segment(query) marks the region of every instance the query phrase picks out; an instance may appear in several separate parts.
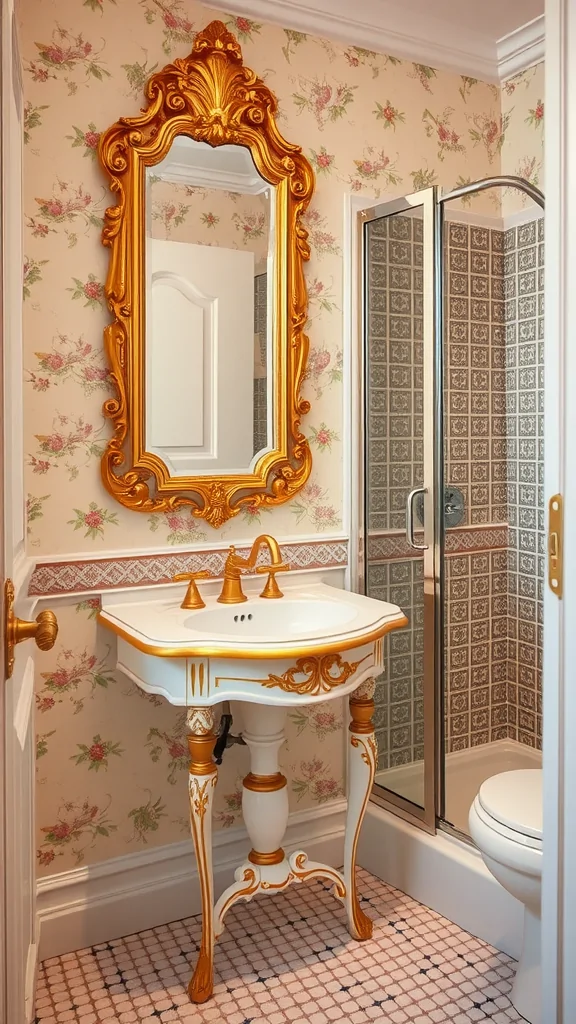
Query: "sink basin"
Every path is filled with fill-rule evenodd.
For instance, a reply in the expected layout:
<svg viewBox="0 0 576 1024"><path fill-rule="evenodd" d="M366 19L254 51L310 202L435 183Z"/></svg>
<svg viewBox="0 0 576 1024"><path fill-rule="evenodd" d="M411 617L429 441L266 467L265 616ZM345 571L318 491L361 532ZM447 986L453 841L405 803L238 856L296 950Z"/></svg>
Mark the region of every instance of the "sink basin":
<svg viewBox="0 0 576 1024"><path fill-rule="evenodd" d="M257 640L268 644L273 637L275 644L286 638L324 638L344 626L349 626L358 616L358 609L350 603L319 598L309 595L302 595L295 599L286 598L281 601L254 600L245 606L230 605L219 605L215 608L206 608L191 615L183 624L196 636L209 635L222 641L250 638L251 642Z"/></svg>
<svg viewBox="0 0 576 1024"><path fill-rule="evenodd" d="M406 625L407 619L397 606L315 582L287 584L283 579L284 598L273 600L260 598L261 580L245 584L246 601L239 604L219 604L215 583L202 590L206 606L196 611L180 608L184 588L164 587L152 592L139 592L127 599L125 594L105 594L98 621L118 635L117 666L148 692L164 694L173 704L212 703L230 699L276 703L295 702L301 697L319 699L341 684L343 694L382 668L382 638L388 631ZM350 652L350 660L343 660L343 652Z"/></svg>
<svg viewBox="0 0 576 1024"><path fill-rule="evenodd" d="M225 605L218 603L215 596L206 598L206 608L195 611L181 609L181 588L173 595L175 588L171 588L170 597L158 600L142 600L141 595L129 602L109 602L104 598L100 620L122 636L130 634L142 650L164 657L213 655L242 657L243 653L253 657L255 643L264 650L279 649L288 656L292 652L302 654L331 642L338 642L339 649L361 631L383 635L392 620L404 625L404 615L396 606L319 583L285 589L283 599L267 600L260 598L258 591L241 604Z"/></svg>

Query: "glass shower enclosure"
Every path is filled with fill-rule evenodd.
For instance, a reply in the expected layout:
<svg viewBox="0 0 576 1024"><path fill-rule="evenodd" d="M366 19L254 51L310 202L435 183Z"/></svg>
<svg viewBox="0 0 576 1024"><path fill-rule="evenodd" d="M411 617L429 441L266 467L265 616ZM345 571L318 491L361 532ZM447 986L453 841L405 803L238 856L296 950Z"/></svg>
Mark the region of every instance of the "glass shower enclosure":
<svg viewBox="0 0 576 1024"><path fill-rule="evenodd" d="M501 177L480 181L443 194L434 187L362 211L358 216L361 253L361 367L363 400L360 589L369 595L401 606L410 624L389 637L385 673L377 680L375 722L380 756L373 799L430 832L441 825L466 835L467 798L453 783L483 759L537 757L538 737L519 728L519 690L537 716L537 664L532 675L533 702L525 678L519 679L519 630L534 626L534 658L538 660L538 594L523 626L518 616L518 580L510 587L510 573L526 555L519 538L538 559L544 522L537 522L533 536L524 537L519 491L538 517L538 458L543 454L522 444L528 436L540 444L538 422L543 370L541 289L543 285L543 197L537 188L519 178ZM491 189L498 205L512 189L526 207L506 230L497 219L464 212L472 197ZM531 395L523 394L519 378L534 384Z"/></svg>

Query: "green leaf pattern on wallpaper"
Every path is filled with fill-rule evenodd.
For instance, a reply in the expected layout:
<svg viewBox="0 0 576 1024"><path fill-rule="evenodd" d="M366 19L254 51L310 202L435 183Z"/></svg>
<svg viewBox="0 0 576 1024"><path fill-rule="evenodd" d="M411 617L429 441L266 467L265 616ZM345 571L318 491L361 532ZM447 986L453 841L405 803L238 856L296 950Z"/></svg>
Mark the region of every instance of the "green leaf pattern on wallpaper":
<svg viewBox="0 0 576 1024"><path fill-rule="evenodd" d="M190 0L62 0L58 3L21 4L25 100L24 263L23 270L25 365L27 512L29 539L34 554L46 556L212 544L217 547L254 537L263 525L280 537L341 535L343 520L343 351L343 195L352 191L370 200L393 197L434 182L449 186L464 178L523 168L534 182L542 176L542 69L532 69L506 85L501 106L493 86L354 46L347 46L240 17L228 17ZM146 78L171 60L188 54L196 33L214 17L224 18L241 41L246 62L265 78L278 97L281 130L288 140L302 145L316 172L316 190L306 220L313 253L308 264L310 357L303 392L313 405L302 426L313 447L313 471L307 486L290 503L271 512L248 507L220 531L212 531L184 510L162 515L137 515L115 504L101 485L98 458L111 430L102 415L102 403L112 392L101 336L109 317L103 292L108 255L98 241L103 214L111 199L96 158L99 134L120 117L139 114ZM89 599L59 605L60 637L56 647L42 657L36 694L42 783L38 788L38 863L42 874L124 854L133 847L180 841L186 820L186 761L180 712L156 697L145 697L116 672ZM343 775L340 703L295 713L288 720L288 741L282 753L293 808L310 807L340 795ZM175 233L194 227L209 241L225 222L212 202L200 203L193 190L157 212L156 227ZM225 756L216 798L215 827L231 827L239 822L240 781L248 766L246 748L234 747ZM225 215L239 245L258 242L262 222L237 204L236 217ZM493 212L488 200L475 208Z"/></svg>

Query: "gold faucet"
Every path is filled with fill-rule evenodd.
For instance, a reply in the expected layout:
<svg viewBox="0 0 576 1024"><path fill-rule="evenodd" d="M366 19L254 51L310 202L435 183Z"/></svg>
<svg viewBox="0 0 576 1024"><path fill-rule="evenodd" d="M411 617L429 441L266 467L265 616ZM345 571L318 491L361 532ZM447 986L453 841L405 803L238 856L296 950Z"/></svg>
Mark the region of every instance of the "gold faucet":
<svg viewBox="0 0 576 1024"><path fill-rule="evenodd" d="M255 566L260 548L265 544L268 548L271 559L270 564L256 568L258 574L268 573L268 578L260 597L265 598L281 598L283 595L279 588L275 578L276 573L289 570L289 565L282 562L280 549L276 540L269 535L260 535L254 541L249 555L246 559L237 554L235 546L230 546L224 569L224 579L221 593L217 600L221 603L229 604L242 603L248 599L242 592L240 577L243 570L252 570Z"/></svg>

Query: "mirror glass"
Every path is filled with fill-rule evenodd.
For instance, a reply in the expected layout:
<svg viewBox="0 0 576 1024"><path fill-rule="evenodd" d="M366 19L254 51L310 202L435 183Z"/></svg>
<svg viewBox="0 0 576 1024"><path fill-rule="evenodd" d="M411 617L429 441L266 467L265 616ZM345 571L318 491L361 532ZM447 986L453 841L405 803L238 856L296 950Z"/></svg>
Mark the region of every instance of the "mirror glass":
<svg viewBox="0 0 576 1024"><path fill-rule="evenodd" d="M163 458L172 476L237 474L249 472L263 452L273 447L273 369L274 188L259 175L248 148L226 144L215 148L182 135L176 137L166 158L146 170L146 299L145 320L146 425L145 448Z"/></svg>

